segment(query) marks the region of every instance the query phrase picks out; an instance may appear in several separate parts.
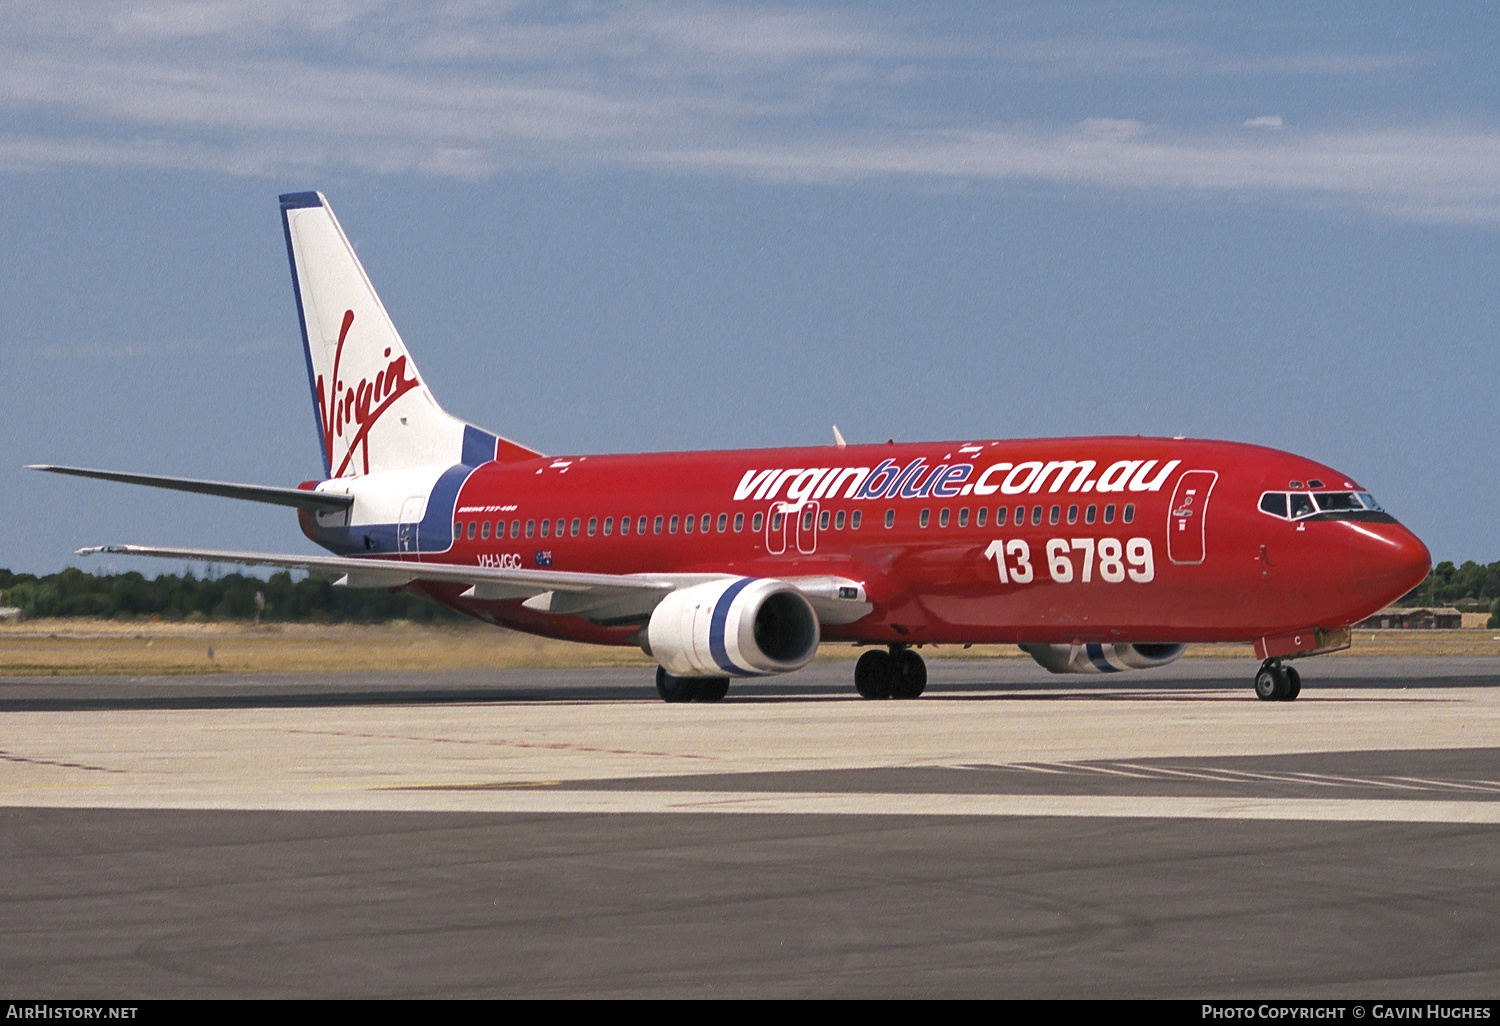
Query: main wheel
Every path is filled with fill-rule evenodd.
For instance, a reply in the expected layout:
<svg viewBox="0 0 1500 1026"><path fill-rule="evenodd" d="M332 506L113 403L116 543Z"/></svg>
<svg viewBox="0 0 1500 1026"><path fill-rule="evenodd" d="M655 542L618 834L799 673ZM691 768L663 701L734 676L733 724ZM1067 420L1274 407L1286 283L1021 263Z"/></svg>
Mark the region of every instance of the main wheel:
<svg viewBox="0 0 1500 1026"><path fill-rule="evenodd" d="M709 703L719 702L726 696L730 686L730 678L703 678L698 681L695 701Z"/></svg>
<svg viewBox="0 0 1500 1026"><path fill-rule="evenodd" d="M1268 663L1262 666L1255 678L1254 686L1258 698L1267 702L1285 699L1290 686L1287 676L1280 666Z"/></svg>
<svg viewBox="0 0 1500 1026"><path fill-rule="evenodd" d="M859 694L866 699L884 699L892 697L894 672L893 662L890 654L883 650L876 649L864 653L855 664L855 685Z"/></svg>
<svg viewBox="0 0 1500 1026"><path fill-rule="evenodd" d="M1301 679L1300 674L1295 668L1287 667L1283 669L1288 682L1288 689L1282 700L1292 701L1296 699L1300 693L1301 687Z"/></svg>
<svg viewBox="0 0 1500 1026"><path fill-rule="evenodd" d="M910 649L905 649L891 655L895 678L892 685L892 697L900 699L912 699L920 696L925 689L927 681L927 669L921 655Z"/></svg>
<svg viewBox="0 0 1500 1026"><path fill-rule="evenodd" d="M697 697L701 683L699 678L675 677L659 666L656 672L656 684L659 694L663 700L669 703L691 702Z"/></svg>

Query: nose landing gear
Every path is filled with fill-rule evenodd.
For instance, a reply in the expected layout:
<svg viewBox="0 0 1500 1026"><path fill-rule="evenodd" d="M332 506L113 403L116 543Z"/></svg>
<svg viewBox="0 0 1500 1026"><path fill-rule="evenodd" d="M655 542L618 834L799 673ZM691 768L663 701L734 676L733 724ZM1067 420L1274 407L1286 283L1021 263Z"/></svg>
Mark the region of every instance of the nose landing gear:
<svg viewBox="0 0 1500 1026"><path fill-rule="evenodd" d="M1284 667L1278 659L1268 659L1262 665L1255 678L1254 685L1257 697L1266 701L1289 701L1297 699L1301 688L1301 678L1297 670L1291 667Z"/></svg>
<svg viewBox="0 0 1500 1026"><path fill-rule="evenodd" d="M859 694L866 699L909 699L919 697L926 688L927 672L923 658L905 645L891 645L888 651L874 650L864 653L855 665L855 686Z"/></svg>

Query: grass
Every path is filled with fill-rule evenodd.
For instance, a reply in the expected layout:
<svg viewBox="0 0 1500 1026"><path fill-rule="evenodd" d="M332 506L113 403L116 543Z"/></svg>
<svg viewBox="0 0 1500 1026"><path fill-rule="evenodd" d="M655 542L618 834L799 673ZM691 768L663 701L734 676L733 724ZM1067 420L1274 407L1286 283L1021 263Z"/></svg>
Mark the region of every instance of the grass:
<svg viewBox="0 0 1500 1026"><path fill-rule="evenodd" d="M533 637L481 624L430 626L401 621L378 625L267 624L257 627L244 623L156 623L59 619L0 626L0 676L138 675L143 676L219 673L322 673L391 670L495 670L531 667L653 666L653 662L638 649L585 645ZM1500 656L1500 630L1357 632L1352 651L1335 655L1430 656ZM1025 658L1015 646L930 646L922 650L927 658ZM1249 645L1193 645L1186 655L1201 658L1253 658ZM853 660L862 650L843 644L822 646L819 660Z"/></svg>

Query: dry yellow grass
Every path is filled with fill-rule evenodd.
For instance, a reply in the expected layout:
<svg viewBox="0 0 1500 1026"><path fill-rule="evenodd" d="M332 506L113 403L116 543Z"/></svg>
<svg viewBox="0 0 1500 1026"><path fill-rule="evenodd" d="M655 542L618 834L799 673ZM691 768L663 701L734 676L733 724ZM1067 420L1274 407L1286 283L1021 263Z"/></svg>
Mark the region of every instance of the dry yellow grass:
<svg viewBox="0 0 1500 1026"><path fill-rule="evenodd" d="M652 666L652 661L637 649L592 646L532 637L480 624L429 626L400 622L378 625L269 624L257 627L242 623L147 623L71 620L39 620L0 627L0 676L101 675L170 675L216 673L305 673L393 670L474 670L531 667ZM1396 656L1500 656L1500 631L1489 630L1357 632L1350 654ZM942 646L923 649L927 658L1025 658L1014 646L977 646L969 648ZM1247 658L1254 654L1245 645L1193 645L1188 657ZM853 660L861 650L847 645L824 645L818 656L824 660Z"/></svg>

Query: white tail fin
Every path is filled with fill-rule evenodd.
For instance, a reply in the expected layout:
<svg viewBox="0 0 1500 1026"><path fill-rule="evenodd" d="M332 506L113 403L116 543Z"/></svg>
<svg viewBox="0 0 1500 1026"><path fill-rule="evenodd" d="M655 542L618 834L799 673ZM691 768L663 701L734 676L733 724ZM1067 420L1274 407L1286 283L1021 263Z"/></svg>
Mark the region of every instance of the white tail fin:
<svg viewBox="0 0 1500 1026"><path fill-rule="evenodd" d="M478 464L497 459L509 461L540 455L446 414L422 380L397 331L324 197L315 191L282 195L280 201L326 476L352 477L380 471L431 465Z"/></svg>

